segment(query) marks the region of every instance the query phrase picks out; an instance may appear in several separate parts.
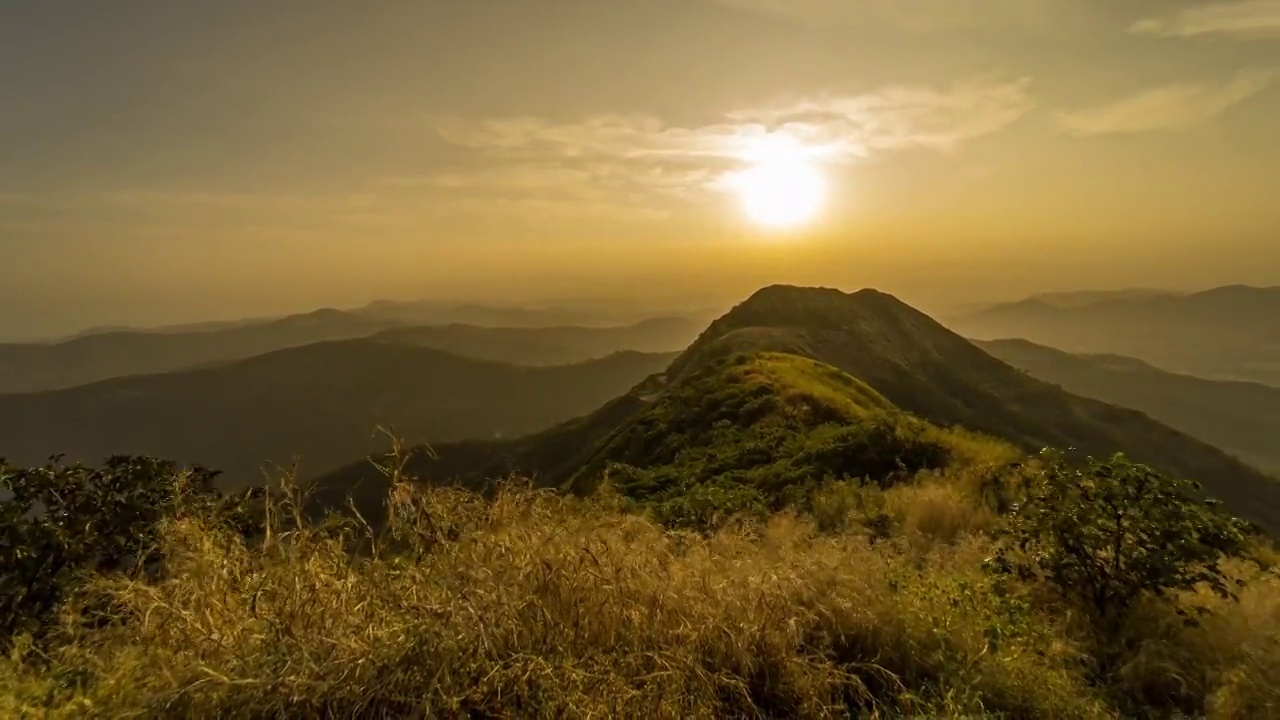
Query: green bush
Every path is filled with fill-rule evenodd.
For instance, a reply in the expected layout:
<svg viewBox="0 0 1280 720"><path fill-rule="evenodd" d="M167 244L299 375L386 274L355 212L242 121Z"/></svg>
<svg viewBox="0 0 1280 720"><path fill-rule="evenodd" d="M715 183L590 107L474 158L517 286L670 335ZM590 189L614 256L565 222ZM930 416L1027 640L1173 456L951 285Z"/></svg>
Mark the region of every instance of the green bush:
<svg viewBox="0 0 1280 720"><path fill-rule="evenodd" d="M162 521L190 498L213 498L212 481L216 474L200 467L181 474L174 463L146 457L109 457L101 468L61 464L57 457L42 467L20 469L0 462L0 489L7 498L0 502L0 645L19 633L42 634L65 596L88 574L119 571L143 564L155 565L160 559L154 552Z"/></svg>
<svg viewBox="0 0 1280 720"><path fill-rule="evenodd" d="M708 532L721 527L729 520L736 517L762 519L768 514L768 508L765 498L754 487L726 480L718 480L693 486L686 491L663 502L655 508L656 515L664 525L670 528Z"/></svg>
<svg viewBox="0 0 1280 720"><path fill-rule="evenodd" d="M1192 481L1170 478L1117 454L1105 462L1090 458L1083 468L1070 465L1061 453L1046 450L1042 469L1024 474L1021 500L1014 508L1001 545L988 566L1001 573L1048 580L1060 594L1078 604L1104 629L1114 629L1141 598L1204 586L1225 597L1233 592L1220 566L1225 558L1242 554L1247 547L1245 523L1196 498L1200 488Z"/></svg>

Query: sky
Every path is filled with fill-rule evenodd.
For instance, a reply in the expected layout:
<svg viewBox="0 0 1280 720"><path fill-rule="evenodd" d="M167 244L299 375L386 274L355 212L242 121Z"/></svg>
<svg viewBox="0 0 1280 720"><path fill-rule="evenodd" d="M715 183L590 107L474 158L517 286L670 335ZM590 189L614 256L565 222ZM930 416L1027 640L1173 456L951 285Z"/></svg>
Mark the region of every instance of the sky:
<svg viewBox="0 0 1280 720"><path fill-rule="evenodd" d="M1051 290L1136 286L1193 289L1233 283L1280 285L1280 0L1209 3L1174 0L282 0L0 0L0 339L55 334L104 323L156 324L360 305L376 298L448 298L514 303L608 296L695 303L733 299L772 282L881 288L927 309ZM780 136L799 144L830 187L818 217L781 232L752 224L728 181Z"/></svg>

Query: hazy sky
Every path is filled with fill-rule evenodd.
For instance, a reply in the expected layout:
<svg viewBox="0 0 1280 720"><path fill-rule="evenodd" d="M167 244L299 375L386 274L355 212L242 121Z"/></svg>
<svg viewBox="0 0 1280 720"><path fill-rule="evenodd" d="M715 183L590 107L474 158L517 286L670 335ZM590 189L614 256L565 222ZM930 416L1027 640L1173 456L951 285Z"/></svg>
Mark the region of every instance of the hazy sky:
<svg viewBox="0 0 1280 720"><path fill-rule="evenodd" d="M1212 4L1158 0L247 0L0 0L0 337L63 331L103 322L161 322L357 304L379 297L457 296L509 300L600 294L730 297L774 281L880 287L926 305L1074 287L1280 284L1280 0ZM769 133L787 133L818 149L832 192L819 223L780 236L751 226L722 182Z"/></svg>

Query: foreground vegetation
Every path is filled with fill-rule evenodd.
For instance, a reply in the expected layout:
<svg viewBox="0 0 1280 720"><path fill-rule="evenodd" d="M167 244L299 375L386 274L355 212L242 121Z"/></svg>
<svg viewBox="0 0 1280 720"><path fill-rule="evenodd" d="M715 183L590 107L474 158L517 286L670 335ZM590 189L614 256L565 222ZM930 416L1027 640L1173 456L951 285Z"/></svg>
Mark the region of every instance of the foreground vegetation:
<svg viewBox="0 0 1280 720"><path fill-rule="evenodd" d="M814 484L805 500L761 514L726 515L694 532L663 521L665 507L605 484L584 498L510 483L488 497L455 488L424 488L405 481L393 463L387 526L376 533L355 517L305 525L289 492L247 503L211 502L203 480L150 460L117 461L100 470L0 468L14 498L45 500L46 515L28 514L22 501L5 503L3 592L10 611L31 611L32 623L9 629L0 668L0 715L8 717L220 717L307 716L700 717L990 716L1067 718L1159 715L1175 711L1219 717L1275 717L1280 710L1280 584L1266 550L1248 543L1237 522L1188 498L1186 487L1119 458L1080 470L1049 456L1026 465L921 467L889 484L835 478ZM48 582L40 599L25 595L9 573L18 568ZM105 563L101 552L122 527L132 531L114 550L129 561Z"/></svg>

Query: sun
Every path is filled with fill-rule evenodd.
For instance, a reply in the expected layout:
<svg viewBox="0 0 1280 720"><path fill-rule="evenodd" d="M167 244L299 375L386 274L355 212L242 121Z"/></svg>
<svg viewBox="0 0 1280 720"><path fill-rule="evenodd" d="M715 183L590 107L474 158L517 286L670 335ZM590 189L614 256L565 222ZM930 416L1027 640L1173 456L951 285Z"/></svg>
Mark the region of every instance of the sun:
<svg viewBox="0 0 1280 720"><path fill-rule="evenodd" d="M730 181L747 216L753 222L769 229L791 229L811 223L820 212L826 199L827 185L825 177L809 159L800 147L792 147L783 153L776 147L764 154L750 167L736 174Z"/></svg>

